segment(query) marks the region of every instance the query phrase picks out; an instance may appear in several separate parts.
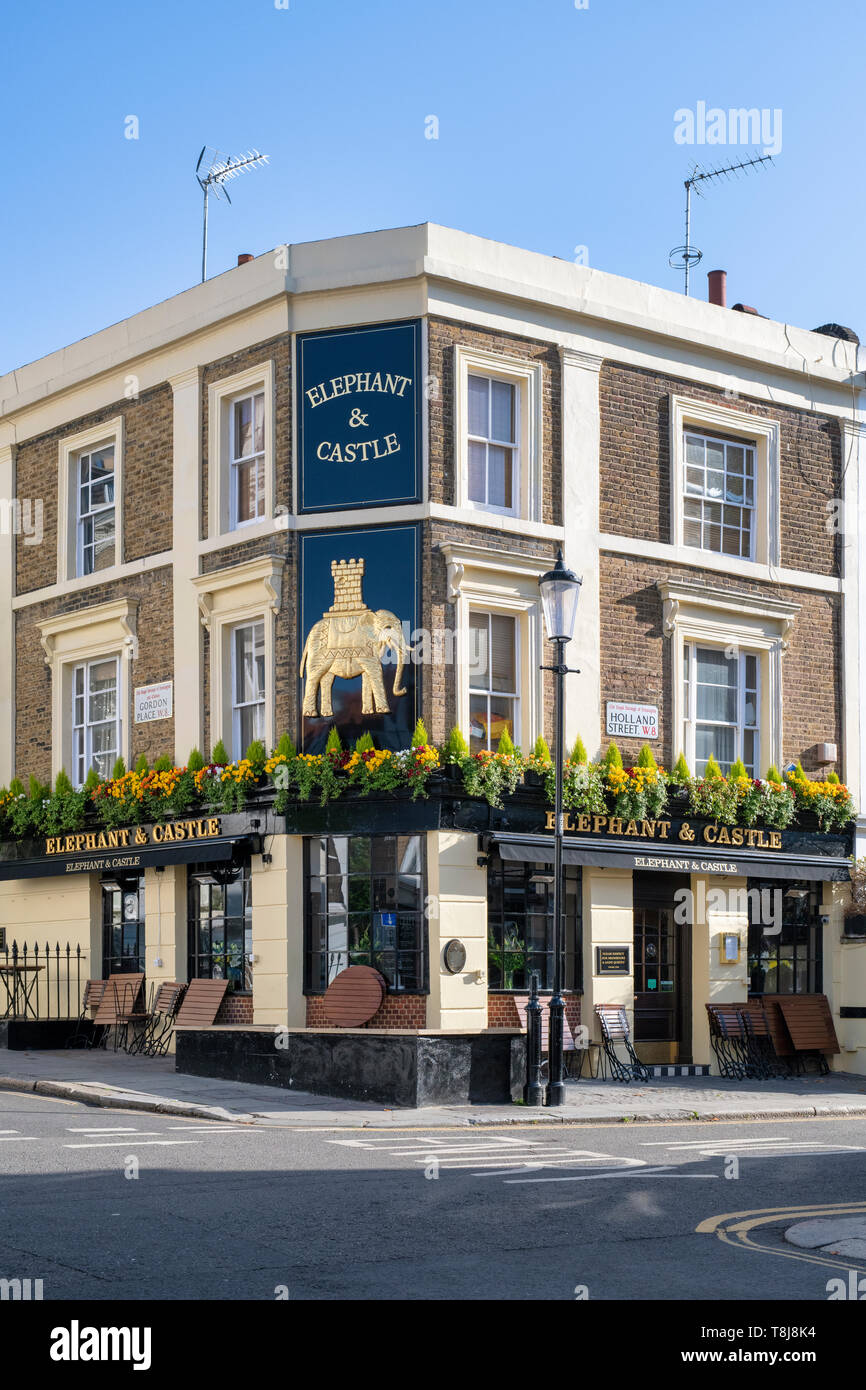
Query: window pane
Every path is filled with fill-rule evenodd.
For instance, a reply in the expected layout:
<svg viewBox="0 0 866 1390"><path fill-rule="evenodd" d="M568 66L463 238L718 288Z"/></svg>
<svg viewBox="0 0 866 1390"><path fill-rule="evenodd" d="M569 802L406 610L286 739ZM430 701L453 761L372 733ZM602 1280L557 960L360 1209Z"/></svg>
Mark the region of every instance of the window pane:
<svg viewBox="0 0 866 1390"><path fill-rule="evenodd" d="M492 392L492 439L511 442L515 441L514 417L515 388L513 384L495 380L491 382Z"/></svg>
<svg viewBox="0 0 866 1390"><path fill-rule="evenodd" d="M490 723L489 734L491 747L495 747L506 730L511 738L515 739L514 714L515 701L511 699L505 699L501 697L490 697Z"/></svg>
<svg viewBox="0 0 866 1390"><path fill-rule="evenodd" d="M488 430L489 383L487 378L470 375L468 381L469 433L485 439L489 437Z"/></svg>
<svg viewBox="0 0 866 1390"><path fill-rule="evenodd" d="M469 497L472 502L486 503L486 446L480 443L470 442L469 447Z"/></svg>
<svg viewBox="0 0 866 1390"><path fill-rule="evenodd" d="M256 502L257 483L256 463L253 461L237 466L235 470L236 490L236 503L237 519L239 523L245 522L255 518L257 513Z"/></svg>
<svg viewBox="0 0 866 1390"><path fill-rule="evenodd" d="M717 725L696 725L696 761L698 772L703 772L711 754L715 757L724 775L728 772L735 757L736 729Z"/></svg>
<svg viewBox="0 0 866 1390"><path fill-rule="evenodd" d="M489 718L488 697L471 693L470 698L469 727L470 751L477 752L489 748L488 726Z"/></svg>
<svg viewBox="0 0 866 1390"><path fill-rule="evenodd" d="M254 398L254 418L255 422L254 433L254 447L256 454L264 451L264 395L261 393Z"/></svg>
<svg viewBox="0 0 866 1390"><path fill-rule="evenodd" d="M114 564L114 550L115 518L114 507L99 511L94 517L93 524L94 570L104 569Z"/></svg>
<svg viewBox="0 0 866 1390"><path fill-rule="evenodd" d="M488 449L488 501L491 506L509 508L513 507L512 486L512 470L513 450L491 445Z"/></svg>
<svg viewBox="0 0 866 1390"><path fill-rule="evenodd" d="M514 692L516 689L515 656L515 619L504 615L492 614L491 619L492 661L491 686L492 690Z"/></svg>
<svg viewBox="0 0 866 1390"><path fill-rule="evenodd" d="M253 453L253 445L252 397L247 397L234 403L233 411L234 417L234 458L244 458Z"/></svg>
<svg viewBox="0 0 866 1390"><path fill-rule="evenodd" d="M469 669L468 673L470 686L483 689L489 688L489 619L487 614L470 613L467 656Z"/></svg>
<svg viewBox="0 0 866 1390"><path fill-rule="evenodd" d="M262 698L264 687L264 624L256 624L236 630L236 695L237 703L256 701Z"/></svg>

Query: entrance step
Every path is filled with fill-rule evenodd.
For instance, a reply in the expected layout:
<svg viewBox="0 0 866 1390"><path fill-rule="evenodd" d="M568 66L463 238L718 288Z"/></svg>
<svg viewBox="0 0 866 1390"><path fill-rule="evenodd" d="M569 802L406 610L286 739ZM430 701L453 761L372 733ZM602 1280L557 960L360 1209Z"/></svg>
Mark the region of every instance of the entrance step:
<svg viewBox="0 0 866 1390"><path fill-rule="evenodd" d="M649 1066L648 1070L653 1077L685 1077L706 1076L710 1075L710 1064L656 1064Z"/></svg>

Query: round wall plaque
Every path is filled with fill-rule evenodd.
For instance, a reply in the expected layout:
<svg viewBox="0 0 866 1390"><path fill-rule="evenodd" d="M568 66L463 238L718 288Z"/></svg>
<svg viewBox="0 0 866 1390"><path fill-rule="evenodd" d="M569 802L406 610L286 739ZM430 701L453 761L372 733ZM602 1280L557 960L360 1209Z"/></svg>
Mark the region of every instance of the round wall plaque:
<svg viewBox="0 0 866 1390"><path fill-rule="evenodd" d="M462 941L455 939L450 939L444 947L444 964L449 973L459 973L466 964L466 948Z"/></svg>

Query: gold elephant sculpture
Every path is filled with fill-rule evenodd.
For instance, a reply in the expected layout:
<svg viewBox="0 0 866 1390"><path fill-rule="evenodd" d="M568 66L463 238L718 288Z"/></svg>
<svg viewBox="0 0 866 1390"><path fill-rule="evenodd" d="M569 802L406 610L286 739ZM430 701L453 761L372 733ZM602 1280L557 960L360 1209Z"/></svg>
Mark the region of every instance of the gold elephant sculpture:
<svg viewBox="0 0 866 1390"><path fill-rule="evenodd" d="M299 674L303 678L306 671L302 714L307 717L328 717L333 715L331 695L334 680L362 677L362 714L389 714L390 708L384 684L382 665L384 655L388 649L396 653L397 663L393 692L396 697L407 694L402 682L404 662L411 658L412 650L403 635L401 622L393 612L385 609L375 610L366 609L354 614L326 615L311 627L302 652Z"/></svg>

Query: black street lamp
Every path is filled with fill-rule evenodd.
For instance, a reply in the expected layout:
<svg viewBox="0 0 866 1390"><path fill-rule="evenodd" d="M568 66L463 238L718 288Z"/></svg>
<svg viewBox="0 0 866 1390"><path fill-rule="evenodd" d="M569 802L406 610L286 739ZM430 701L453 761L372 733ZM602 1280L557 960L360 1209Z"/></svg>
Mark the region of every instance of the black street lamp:
<svg viewBox="0 0 866 1390"><path fill-rule="evenodd" d="M554 957L553 992L549 1006L548 1074L547 1106L561 1105L564 1101L563 1062L563 1035L564 1001L562 995L562 857L563 821L562 799L564 760L564 678L572 669L565 666L564 647L572 638L582 580L565 567L560 549L553 569L542 576L539 582L547 636L556 646L556 664L541 668L553 671L556 677L555 696L555 764L553 953Z"/></svg>

